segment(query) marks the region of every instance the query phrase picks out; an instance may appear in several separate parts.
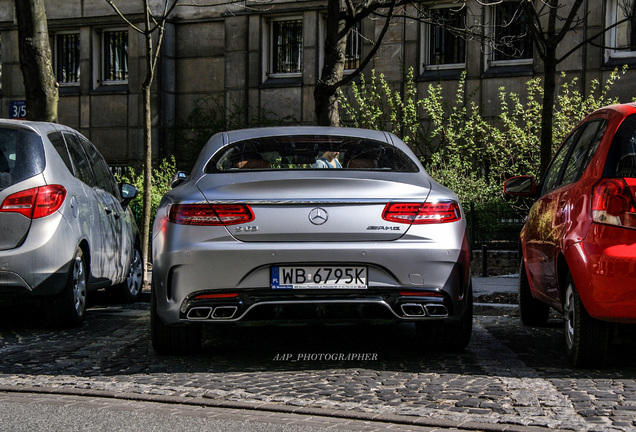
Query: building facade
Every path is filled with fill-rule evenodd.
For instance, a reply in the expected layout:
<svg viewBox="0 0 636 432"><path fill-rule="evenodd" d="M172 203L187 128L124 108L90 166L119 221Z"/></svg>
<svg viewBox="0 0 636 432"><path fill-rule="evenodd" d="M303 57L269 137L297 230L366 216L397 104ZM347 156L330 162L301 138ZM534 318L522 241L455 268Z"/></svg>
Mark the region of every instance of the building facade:
<svg viewBox="0 0 636 432"><path fill-rule="evenodd" d="M297 124L311 124L315 121L313 91L322 67L325 34L326 0L253 0L235 1L209 0L178 6L170 16L161 50L160 62L153 86L153 151L157 160L174 154L182 167L191 162L180 156L186 153L175 125L189 116L199 100L207 98L227 111L240 106L247 116L254 117L263 111ZM499 114L499 88L523 95L529 77L542 76L543 67L530 38L515 38L527 34L527 19L517 11L515 0L488 6L477 0L468 0L467 8L453 1L424 1L399 11L401 15L434 17L446 23L445 27L401 17L394 18L380 49L364 71L382 73L395 88L400 88L405 68L414 68L420 94L425 94L429 84L441 81L449 98L453 98L462 72L466 73L468 87L485 118ZM141 84L145 76L145 49L143 36L131 29L104 0L45 0L56 75L60 86L59 122L78 129L92 140L113 166L138 165L143 152ZM582 41L600 32L603 36L578 49L558 66L568 81L577 78L580 92L587 92L593 80L604 81L614 68L623 64L636 65L636 46L629 21L613 28L626 14L623 0L585 0L579 15L580 25L568 35L559 50L562 55ZM17 29L12 2L2 1L0 7L0 118L18 117L24 90L19 62ZM384 20L368 18L362 21L353 31L347 49L347 68L354 69L370 50L383 25ZM611 90L625 102L631 101L634 94L634 71L628 70L628 77L621 79ZM119 1L123 12L137 25L143 25L142 1ZM469 26L479 33L473 38L459 38L449 27ZM152 0L152 9L159 14L163 0ZM505 43L492 45L489 39ZM566 8L571 0L562 0Z"/></svg>

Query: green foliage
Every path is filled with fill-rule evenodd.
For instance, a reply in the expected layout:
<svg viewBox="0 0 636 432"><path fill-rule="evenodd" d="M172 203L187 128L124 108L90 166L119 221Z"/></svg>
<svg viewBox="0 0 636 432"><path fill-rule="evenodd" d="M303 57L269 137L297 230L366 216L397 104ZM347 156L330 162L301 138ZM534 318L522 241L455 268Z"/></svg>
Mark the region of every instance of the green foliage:
<svg viewBox="0 0 636 432"><path fill-rule="evenodd" d="M525 174L538 176L540 160L540 132L543 89L540 78L529 79L524 97L500 88L500 115L493 119L484 119L472 98L475 93L466 93L465 73L459 81L454 99L450 104L443 96L442 84L429 84L426 97L418 97L416 84L413 79L413 70L409 69L405 74L403 95L391 88L382 74L378 78L373 71L369 83L362 77L359 84L351 86L350 99L341 92L339 103L346 123L356 127L390 131L398 135L420 155L427 170L437 181L455 191L462 202L484 203L502 200L502 183L511 176ZM562 76L564 84L559 88L554 111L553 152L568 132L591 111L617 101L608 97L609 89L621 77L621 72L615 69L601 89L599 81L593 81L588 95L584 96L576 89L577 79L567 80ZM428 130L424 130L423 124L428 124Z"/></svg>
<svg viewBox="0 0 636 432"><path fill-rule="evenodd" d="M178 147L186 150L180 158L190 163L194 161L207 141L215 134L219 132L252 127L260 127L277 126L287 123L297 123L293 116L286 116L282 117L264 107L251 116L247 114L251 109L246 109L241 105L234 103L226 110L225 105L220 97L205 97L197 100L193 109L185 121L178 126Z"/></svg>
<svg viewBox="0 0 636 432"><path fill-rule="evenodd" d="M170 188L170 184L177 170L174 156L171 156L169 160L163 159L157 169L153 169L151 183L151 217L150 226L152 227L154 221L154 217L162 197ZM129 206L135 218L136 223L139 228L143 227L143 206L144 184L143 171L138 173L133 168L129 168L127 172L117 178L117 182L125 182L134 185L140 192L136 198L130 202Z"/></svg>
<svg viewBox="0 0 636 432"><path fill-rule="evenodd" d="M378 79L373 71L369 83L362 77L359 85L351 85L350 100L341 92L339 101L343 117L353 126L393 132L411 146L421 157L424 165L432 177L455 192L463 204L473 203L477 216L474 223L479 234L479 241L490 241L496 237L504 225L502 220L515 219L515 215L502 216L502 208L511 207L503 195L503 184L508 177L525 174L538 177L540 166L540 134L543 88L540 78L528 80L524 97L501 88L499 93L500 113L495 119L484 119L477 104L472 101L473 93L466 93L467 82L463 73L457 87L454 100L449 103L443 96L442 84L429 84L426 97L419 98L411 69L405 75L403 97L399 91L392 90L382 74ZM557 149L563 139L585 116L594 110L618 102L608 97L611 86L626 72L614 70L601 89L599 81L593 81L588 94L584 96L576 89L577 79L568 80L562 75L563 82L555 99L553 137L553 153ZM423 123L429 128L426 132L423 128ZM522 209L525 203L517 203Z"/></svg>
<svg viewBox="0 0 636 432"><path fill-rule="evenodd" d="M402 140L413 148L418 149L420 153L424 153L430 144L428 131L423 130L419 115L419 110L423 102L417 98L417 90L412 67L405 72L403 80L404 86L404 97L398 91L391 89L384 75L376 76L375 71L372 71L370 81L366 82L364 75L360 75L360 83L353 82L350 87L351 95L351 101L340 89L339 98L339 106L341 113L341 123L345 126L388 131L400 136Z"/></svg>

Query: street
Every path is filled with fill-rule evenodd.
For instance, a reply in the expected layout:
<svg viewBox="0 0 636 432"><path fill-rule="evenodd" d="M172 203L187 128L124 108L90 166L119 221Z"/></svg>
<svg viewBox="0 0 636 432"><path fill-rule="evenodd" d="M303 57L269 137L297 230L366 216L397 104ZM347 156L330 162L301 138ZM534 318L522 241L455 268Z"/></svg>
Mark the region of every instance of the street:
<svg viewBox="0 0 636 432"><path fill-rule="evenodd" d="M572 370L564 356L562 322L556 317L544 328L523 327L512 308L476 308L473 339L462 354L440 353L415 344L415 329L411 325L252 327L206 327L202 353L186 357L159 357L150 345L148 302L120 306L103 294L89 310L85 324L74 330L49 330L38 321L36 311L3 308L0 323L0 392L33 392L182 404L202 407L254 409L266 412L321 415L351 419L389 421L404 425L492 430L525 426L558 428L572 430L636 430L636 370L634 345L621 346L612 352L612 362L602 370Z"/></svg>

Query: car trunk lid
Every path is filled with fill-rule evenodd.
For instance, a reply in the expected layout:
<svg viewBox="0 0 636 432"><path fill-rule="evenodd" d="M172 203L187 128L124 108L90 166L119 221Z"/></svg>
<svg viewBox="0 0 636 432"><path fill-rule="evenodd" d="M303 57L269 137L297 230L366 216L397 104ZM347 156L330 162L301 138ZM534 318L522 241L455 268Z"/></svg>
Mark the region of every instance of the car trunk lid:
<svg viewBox="0 0 636 432"><path fill-rule="evenodd" d="M407 223L389 222L383 218L383 212L388 202L424 202L429 195L430 185L418 186L395 179L342 178L280 178L247 182L243 181L218 184L219 178L209 175L199 181L198 186L209 204L240 203L249 205L254 215L254 220L247 223L227 226L229 232L239 241L314 241L318 242L341 241L388 241L401 238L411 226Z"/></svg>

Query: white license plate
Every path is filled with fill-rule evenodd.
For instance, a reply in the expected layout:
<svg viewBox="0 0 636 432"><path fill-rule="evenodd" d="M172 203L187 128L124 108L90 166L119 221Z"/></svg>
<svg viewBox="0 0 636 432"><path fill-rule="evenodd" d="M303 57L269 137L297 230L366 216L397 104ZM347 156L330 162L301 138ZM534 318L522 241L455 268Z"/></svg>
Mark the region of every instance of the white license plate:
<svg viewBox="0 0 636 432"><path fill-rule="evenodd" d="M367 267L352 266L348 267L344 266L309 266L299 267L296 266L292 267L271 267L271 287L274 289L367 289Z"/></svg>

